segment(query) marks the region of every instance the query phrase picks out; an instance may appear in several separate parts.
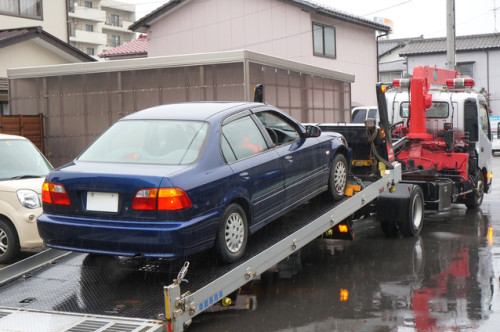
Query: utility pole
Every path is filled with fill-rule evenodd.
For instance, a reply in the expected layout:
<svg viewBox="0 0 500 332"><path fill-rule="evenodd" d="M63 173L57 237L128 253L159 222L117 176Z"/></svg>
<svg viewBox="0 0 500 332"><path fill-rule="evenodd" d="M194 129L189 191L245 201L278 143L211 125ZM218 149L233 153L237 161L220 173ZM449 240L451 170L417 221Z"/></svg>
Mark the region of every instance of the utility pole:
<svg viewBox="0 0 500 332"><path fill-rule="evenodd" d="M454 70L456 69L455 48L455 0L447 0L447 6L446 4L447 10L447 69Z"/></svg>

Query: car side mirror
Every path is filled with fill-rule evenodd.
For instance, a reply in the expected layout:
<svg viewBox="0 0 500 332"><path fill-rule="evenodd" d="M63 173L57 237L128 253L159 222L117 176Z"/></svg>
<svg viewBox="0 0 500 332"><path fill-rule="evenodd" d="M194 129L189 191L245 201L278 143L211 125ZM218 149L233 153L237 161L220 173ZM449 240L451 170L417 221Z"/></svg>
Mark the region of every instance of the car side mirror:
<svg viewBox="0 0 500 332"><path fill-rule="evenodd" d="M321 134L321 130L318 126L312 125L307 125L306 127L306 131L307 137L319 137Z"/></svg>

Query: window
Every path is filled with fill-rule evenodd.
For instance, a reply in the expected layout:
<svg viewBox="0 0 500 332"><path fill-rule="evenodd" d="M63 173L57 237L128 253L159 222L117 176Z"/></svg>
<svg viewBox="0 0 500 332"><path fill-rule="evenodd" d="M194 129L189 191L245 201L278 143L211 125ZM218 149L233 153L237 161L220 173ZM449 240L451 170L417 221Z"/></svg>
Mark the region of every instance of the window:
<svg viewBox="0 0 500 332"><path fill-rule="evenodd" d="M403 74L402 71L394 71L390 72L380 72L379 75L379 80L380 82L393 83L391 82L395 79L399 79L403 78Z"/></svg>
<svg viewBox="0 0 500 332"><path fill-rule="evenodd" d="M300 139L300 134L290 124L286 122L276 114L269 111L256 113L257 118L260 120L266 129L274 145L278 146L282 144L295 141Z"/></svg>
<svg viewBox="0 0 500 332"><path fill-rule="evenodd" d="M479 124L481 128L485 135L489 138L491 137L490 128L489 118L488 113L488 108L485 102L480 101L479 108Z"/></svg>
<svg viewBox="0 0 500 332"><path fill-rule="evenodd" d="M85 1L84 6L87 8L93 8L93 3L90 1Z"/></svg>
<svg viewBox="0 0 500 332"><path fill-rule="evenodd" d="M129 120L117 122L101 136L84 152L77 158L82 161L121 163L145 163L169 165L185 165L195 162L203 152L203 148L209 129L209 124L201 121L175 120Z"/></svg>
<svg viewBox="0 0 500 332"><path fill-rule="evenodd" d="M465 62L463 63L457 63L457 71L459 71L462 75L462 77L466 77L473 78L473 62Z"/></svg>
<svg viewBox="0 0 500 332"><path fill-rule="evenodd" d="M313 22L313 51L314 55L334 58L336 57L335 34L335 28L330 26L321 25Z"/></svg>
<svg viewBox="0 0 500 332"><path fill-rule="evenodd" d="M42 0L0 0L0 11L5 13L18 16L32 18L42 18Z"/></svg>
<svg viewBox="0 0 500 332"><path fill-rule="evenodd" d="M116 26L120 26L120 24L119 15L115 14L111 14L109 20L109 25Z"/></svg>
<svg viewBox="0 0 500 332"><path fill-rule="evenodd" d="M116 47L120 46L120 36L114 35L112 35L110 46L112 47Z"/></svg>
<svg viewBox="0 0 500 332"><path fill-rule="evenodd" d="M449 104L445 102L433 102L426 113L427 118L447 118L449 115ZM406 118L410 117L409 110L409 102L402 102L401 105L400 113L401 117Z"/></svg>
<svg viewBox="0 0 500 332"><path fill-rule="evenodd" d="M268 149L263 136L256 124L250 116L246 116L233 121L232 121L222 127L223 137L221 142L222 146L222 151L225 158L228 163L232 162L232 161L246 158Z"/></svg>
<svg viewBox="0 0 500 332"><path fill-rule="evenodd" d="M95 52L94 48L87 48L87 54L89 55L93 55L91 56L95 55L94 51Z"/></svg>
<svg viewBox="0 0 500 332"><path fill-rule="evenodd" d="M86 27L86 31L91 32L93 32L93 25L89 24L86 24L85 27Z"/></svg>

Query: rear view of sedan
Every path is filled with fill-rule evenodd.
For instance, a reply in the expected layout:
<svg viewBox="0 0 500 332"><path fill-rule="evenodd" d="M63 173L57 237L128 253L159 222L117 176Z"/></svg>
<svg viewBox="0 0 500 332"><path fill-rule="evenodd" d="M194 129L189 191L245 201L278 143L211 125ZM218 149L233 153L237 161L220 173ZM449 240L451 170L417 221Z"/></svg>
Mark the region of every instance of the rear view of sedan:
<svg viewBox="0 0 500 332"><path fill-rule="evenodd" d="M185 256L214 247L219 261L234 262L243 255L249 235L280 216L317 195L328 190L334 199L342 199L346 186L350 151L341 135L320 135L320 129L314 126L304 127L292 118L272 106L258 103L213 102L209 103L191 103L157 106L130 115L117 122L72 162L51 172L43 186L42 196L44 212L38 219L38 229L47 247L101 254L172 258Z"/></svg>

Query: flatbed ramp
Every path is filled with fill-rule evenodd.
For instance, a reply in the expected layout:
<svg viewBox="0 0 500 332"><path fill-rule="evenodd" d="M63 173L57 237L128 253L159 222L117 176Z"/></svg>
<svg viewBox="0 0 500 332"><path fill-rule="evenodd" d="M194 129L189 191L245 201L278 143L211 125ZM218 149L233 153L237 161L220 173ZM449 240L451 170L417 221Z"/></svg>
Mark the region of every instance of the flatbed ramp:
<svg viewBox="0 0 500 332"><path fill-rule="evenodd" d="M89 255L81 253L68 253L48 259L44 264L33 262L33 269L19 268L19 273L15 275L16 263L0 271L0 315L0 331L182 331L189 326L193 318L304 246L376 198L382 192L391 187L401 179L401 166L396 163L393 169L386 171L384 177L372 183L352 197L333 203L327 198L320 196L301 206L272 223L250 237L245 256L239 261L230 265L216 265L211 251L189 257L189 265L183 259L174 261Z"/></svg>

